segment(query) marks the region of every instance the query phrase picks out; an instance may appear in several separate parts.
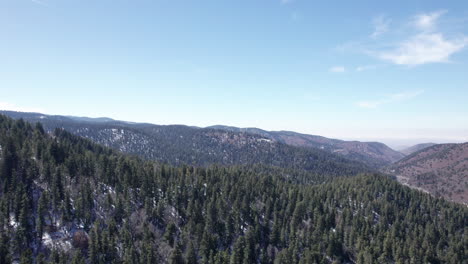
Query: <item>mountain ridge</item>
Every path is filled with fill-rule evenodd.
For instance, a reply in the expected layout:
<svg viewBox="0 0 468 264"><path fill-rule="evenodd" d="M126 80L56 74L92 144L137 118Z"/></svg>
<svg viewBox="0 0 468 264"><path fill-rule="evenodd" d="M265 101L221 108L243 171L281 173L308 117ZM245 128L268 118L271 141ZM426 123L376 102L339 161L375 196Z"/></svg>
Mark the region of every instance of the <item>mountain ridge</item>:
<svg viewBox="0 0 468 264"><path fill-rule="evenodd" d="M448 200L468 204L468 143L462 143L438 144L422 149L411 154L396 163L389 166L386 171L397 176L397 179L404 184L417 188L430 193L433 195L443 197Z"/></svg>
<svg viewBox="0 0 468 264"><path fill-rule="evenodd" d="M232 126L218 125L203 127L180 125L158 125L147 123L139 123L116 120L111 118L103 117L94 118L56 115L49 115L38 113L29 113L9 111L0 111L0 112L15 118L23 118L37 122L83 122L87 124L108 124L143 128L147 130L152 126L157 127L166 128L170 130L175 127L183 128L204 129L212 129L242 133L247 133L259 135L278 142L291 146L320 149L334 154L338 154L348 159L364 163L373 168L383 168L405 156L399 152L394 150L380 142L372 142L350 141L329 138L322 136L305 134L292 131L269 131L258 128L241 128ZM56 126L61 125L56 123Z"/></svg>
<svg viewBox="0 0 468 264"><path fill-rule="evenodd" d="M436 145L438 143L420 143L404 149L400 150L399 151L407 156L426 148Z"/></svg>
<svg viewBox="0 0 468 264"><path fill-rule="evenodd" d="M241 128L230 126L217 125L209 127L211 128L222 129L241 132L247 132L261 135L289 145L305 147L311 147L323 149L333 153L337 153L353 160L363 161L372 166L377 168L386 166L404 157L405 155L391 148L380 142L372 142L350 141L329 138L322 136L304 134L292 131L268 131L257 128Z"/></svg>
<svg viewBox="0 0 468 264"><path fill-rule="evenodd" d="M256 134L229 131L206 128L195 128L182 125L170 125L164 126L140 123L130 124L121 121L111 122L83 122L60 116L56 117L36 114L15 113L8 113L11 117L23 119L30 122L41 122L50 133L56 128L62 128L76 135L88 138L98 143L129 154L138 155L144 158L174 165L180 165L184 164L198 166L207 166L211 164L232 165L246 165L260 163L284 168L301 169L331 176L352 175L362 172L374 171L374 169L362 163L347 159L342 156L318 149L292 146L271 140Z"/></svg>

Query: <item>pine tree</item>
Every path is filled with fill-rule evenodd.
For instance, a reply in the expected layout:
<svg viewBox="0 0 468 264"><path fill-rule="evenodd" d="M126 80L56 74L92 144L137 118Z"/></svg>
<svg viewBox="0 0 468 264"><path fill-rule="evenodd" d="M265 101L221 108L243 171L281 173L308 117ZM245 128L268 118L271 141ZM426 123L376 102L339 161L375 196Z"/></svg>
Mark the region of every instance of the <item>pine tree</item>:
<svg viewBox="0 0 468 264"><path fill-rule="evenodd" d="M27 249L22 252L20 260L20 264L28 264L33 263L33 259L31 250L29 249Z"/></svg>
<svg viewBox="0 0 468 264"><path fill-rule="evenodd" d="M166 231L164 235L164 238L168 243L171 247L174 247L174 238L177 228L174 223L170 223L167 227Z"/></svg>
<svg viewBox="0 0 468 264"><path fill-rule="evenodd" d="M188 264L196 264L198 263L197 259L198 259L196 251L194 246L192 242L189 242L187 251L186 262Z"/></svg>
<svg viewBox="0 0 468 264"><path fill-rule="evenodd" d="M85 264L85 260L80 253L81 252L75 252L75 253L71 262L71 264Z"/></svg>
<svg viewBox="0 0 468 264"><path fill-rule="evenodd" d="M9 240L7 235L2 232L0 234L0 263L6 263L4 264L11 263L11 260L9 250Z"/></svg>
<svg viewBox="0 0 468 264"><path fill-rule="evenodd" d="M245 242L245 238L242 236L238 238L235 243L232 251L230 260L230 264L242 264L243 262L244 256Z"/></svg>
<svg viewBox="0 0 468 264"><path fill-rule="evenodd" d="M0 182L3 183L3 192L8 193L10 189L12 183L13 173L17 167L18 163L18 157L16 153L16 148L12 140L8 137L5 144L2 147L2 158L0 161Z"/></svg>
<svg viewBox="0 0 468 264"><path fill-rule="evenodd" d="M185 264L184 257L183 259L181 247L180 243L176 243L175 248L172 253L170 257L169 262L171 264Z"/></svg>
<svg viewBox="0 0 468 264"><path fill-rule="evenodd" d="M40 241L42 239L44 224L44 216L47 210L48 205L47 192L43 191L39 199L37 212L36 225L37 235Z"/></svg>

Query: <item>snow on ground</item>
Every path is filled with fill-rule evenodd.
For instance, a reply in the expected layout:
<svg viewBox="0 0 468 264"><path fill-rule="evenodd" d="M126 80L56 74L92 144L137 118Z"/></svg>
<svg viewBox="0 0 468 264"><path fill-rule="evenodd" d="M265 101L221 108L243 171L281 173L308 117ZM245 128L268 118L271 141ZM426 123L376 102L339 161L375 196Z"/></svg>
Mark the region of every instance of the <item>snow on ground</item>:
<svg viewBox="0 0 468 264"><path fill-rule="evenodd" d="M113 139L117 141L122 139L123 138L124 130L121 130L114 128L112 129L111 130L111 131L113 135Z"/></svg>
<svg viewBox="0 0 468 264"><path fill-rule="evenodd" d="M15 221L15 218L11 215L10 214L10 218L9 220L10 226L12 226L15 230L19 225L19 223Z"/></svg>
<svg viewBox="0 0 468 264"><path fill-rule="evenodd" d="M106 184L101 183L101 187L103 192L106 193L110 193L115 194L115 189L112 187Z"/></svg>
<svg viewBox="0 0 468 264"><path fill-rule="evenodd" d="M53 241L49 233L45 232L42 237L42 241L45 246L48 247L52 246L53 245Z"/></svg>
<svg viewBox="0 0 468 264"><path fill-rule="evenodd" d="M56 232L48 233L50 232L45 232L42 237L43 244L47 247L49 248L53 248L60 249L64 251L69 251L72 247L72 245L70 241L71 237L68 236L62 232Z"/></svg>

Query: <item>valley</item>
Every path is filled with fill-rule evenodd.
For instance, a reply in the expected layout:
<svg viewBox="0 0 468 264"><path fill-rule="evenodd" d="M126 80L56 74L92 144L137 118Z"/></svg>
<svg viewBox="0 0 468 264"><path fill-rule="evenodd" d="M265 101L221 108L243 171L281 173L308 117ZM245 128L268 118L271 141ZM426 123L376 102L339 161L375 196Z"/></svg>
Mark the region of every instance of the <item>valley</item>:
<svg viewBox="0 0 468 264"><path fill-rule="evenodd" d="M0 263L43 261L58 263L281 263L382 262L408 262L412 259L430 262L460 263L464 260L463 241L468 210L465 206L442 200L404 186L386 176L373 173L350 174L334 178L303 170L294 170L263 165L198 167L183 165L176 167L121 153L59 128L48 134L40 123L32 124L0 115L0 144L2 151L0 162Z"/></svg>
<svg viewBox="0 0 468 264"><path fill-rule="evenodd" d="M256 128L240 128L220 125L203 128L180 125L159 125L121 121L105 118L92 118L5 111L0 112L10 117L43 124L45 130L51 133L57 128L62 128L76 135L87 138L95 142L122 152L141 157L148 160L154 160L172 165L209 166L215 164L230 166L259 164L298 171L304 170L317 175L328 176L329 180L335 177L378 171L395 176L401 182L413 188L460 203L467 203L467 160L457 152L448 156L444 153L446 144L419 144L400 152L394 150L379 142L346 141L319 136L302 134L288 131L268 131ZM432 156L439 156L437 163L448 163L448 166L432 167L433 160L426 161L425 150L435 150ZM422 164L415 164L414 156L423 155L425 160ZM449 164L455 162L454 167Z"/></svg>
<svg viewBox="0 0 468 264"><path fill-rule="evenodd" d="M107 0L12 0L0 2L0 264L468 264L468 19L468 1L333 1L277 0L194 1L174 0L117 1Z"/></svg>

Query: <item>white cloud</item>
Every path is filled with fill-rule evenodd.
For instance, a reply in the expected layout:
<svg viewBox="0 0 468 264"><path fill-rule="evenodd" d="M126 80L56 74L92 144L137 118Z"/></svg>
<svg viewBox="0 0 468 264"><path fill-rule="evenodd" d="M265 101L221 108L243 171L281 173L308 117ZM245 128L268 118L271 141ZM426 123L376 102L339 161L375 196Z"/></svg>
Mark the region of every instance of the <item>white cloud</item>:
<svg viewBox="0 0 468 264"><path fill-rule="evenodd" d="M293 2L295 0L280 0L281 2L281 4L288 4Z"/></svg>
<svg viewBox="0 0 468 264"><path fill-rule="evenodd" d="M364 40L352 41L339 45L336 49L342 52L351 52L365 54L387 62L393 64L399 65L414 66L432 63L445 63L450 62L453 55L465 49L468 45L468 36L460 32L457 34L454 30L460 27L460 23L466 22L466 20L452 19L444 21L444 27L439 26L441 23L441 17L448 12L445 10L440 10L432 12L425 13L412 16L405 21L398 21L394 22L382 15L374 18L372 22L375 31ZM355 70L359 72L370 69L372 67L359 66ZM385 33L387 33L385 38L379 38ZM395 26L389 27L390 23Z"/></svg>
<svg viewBox="0 0 468 264"><path fill-rule="evenodd" d="M463 49L468 43L468 37L463 37L455 39L447 39L440 33L421 33L397 45L394 50L378 52L376 57L400 65L417 65L429 63L433 63L448 62L451 55Z"/></svg>
<svg viewBox="0 0 468 264"><path fill-rule="evenodd" d="M382 15L379 16L375 17L372 22L374 29L373 33L371 34L371 38L376 38L381 35L388 31L391 20Z"/></svg>
<svg viewBox="0 0 468 264"><path fill-rule="evenodd" d="M413 19L413 23L418 29L426 31L428 30L432 30L436 25L437 21L441 16L447 12L446 10L440 10L435 12L420 14L416 15Z"/></svg>
<svg viewBox="0 0 468 264"><path fill-rule="evenodd" d="M376 108L382 105L386 104L399 102L411 99L420 95L425 91L421 90L418 90L416 91L409 91L400 93L392 94L380 99L376 100L364 101L360 101L356 103L357 106L363 108Z"/></svg>
<svg viewBox="0 0 468 264"><path fill-rule="evenodd" d="M331 72L338 73L342 73L346 71L345 67L341 66L335 66L333 67L332 67L328 70Z"/></svg>
<svg viewBox="0 0 468 264"><path fill-rule="evenodd" d="M407 32L407 37L393 44L383 43L376 43L382 47L388 46L385 49L379 48L370 49L367 53L372 55L382 60L395 64L412 66L430 63L442 63L449 62L452 55L462 50L468 45L468 37L463 35L447 37L441 30L437 29L439 18L447 12L446 10L441 10L433 12L421 14L411 17L410 24L417 29L417 33L411 33ZM382 28L389 29L385 27L384 18L376 18L373 23L377 25L382 24ZM381 33L377 29L371 37L377 36Z"/></svg>
<svg viewBox="0 0 468 264"><path fill-rule="evenodd" d="M6 102L0 102L0 110L5 110L23 112L29 112L42 113L46 113L46 111L44 109L40 108L30 107L26 107L18 106L14 104Z"/></svg>

